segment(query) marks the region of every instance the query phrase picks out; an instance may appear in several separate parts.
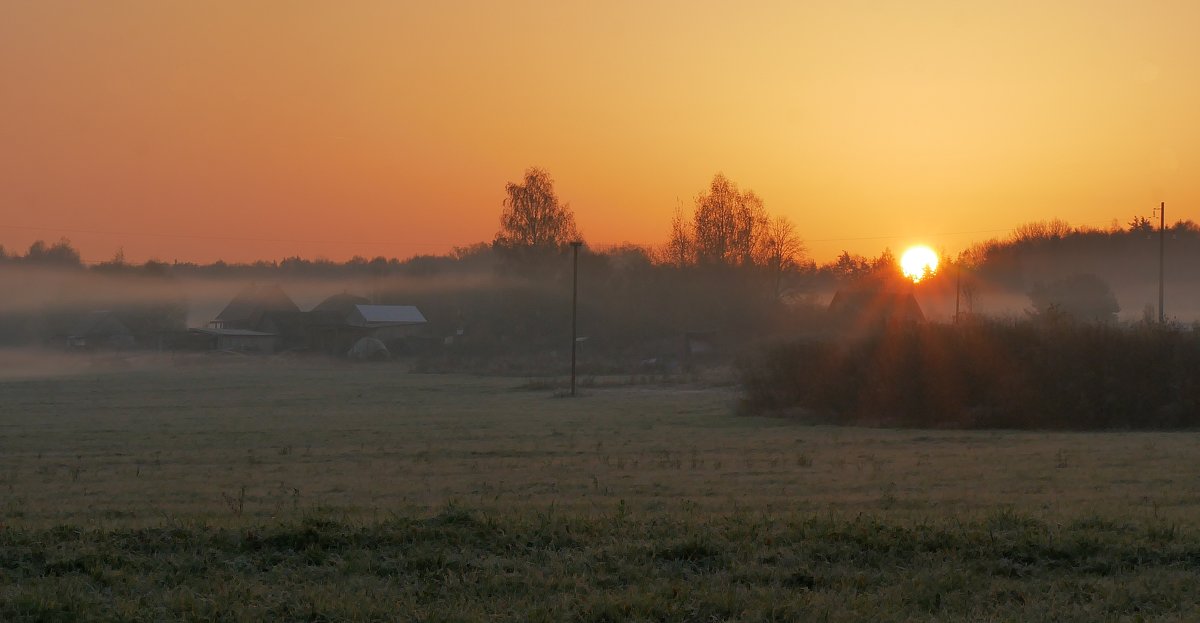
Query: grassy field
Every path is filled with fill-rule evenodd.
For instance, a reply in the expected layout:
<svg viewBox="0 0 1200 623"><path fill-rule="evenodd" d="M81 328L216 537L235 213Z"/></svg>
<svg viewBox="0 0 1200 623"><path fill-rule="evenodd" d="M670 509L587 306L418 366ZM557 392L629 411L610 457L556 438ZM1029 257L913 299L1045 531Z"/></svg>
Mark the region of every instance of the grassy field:
<svg viewBox="0 0 1200 623"><path fill-rule="evenodd" d="M1196 620L1200 615L1194 588L1200 578L1200 435L1192 433L1056 433L893 430L801 426L784 420L736 417L733 388L698 384L655 385L602 378L575 400L525 388L526 380L407 374L397 365L338 365L240 359L223 365L156 365L0 380L0 620L161 619L302 620L903 620L931 618L993 620Z"/></svg>

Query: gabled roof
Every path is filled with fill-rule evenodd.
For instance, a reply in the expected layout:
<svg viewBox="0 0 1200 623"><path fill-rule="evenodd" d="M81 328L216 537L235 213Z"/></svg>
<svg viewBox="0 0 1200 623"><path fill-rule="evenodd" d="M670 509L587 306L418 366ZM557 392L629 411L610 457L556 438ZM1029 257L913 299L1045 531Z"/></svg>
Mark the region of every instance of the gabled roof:
<svg viewBox="0 0 1200 623"><path fill-rule="evenodd" d="M364 304L369 304L370 300L364 297L353 295L346 292L343 292L329 297L314 307L312 311L317 312L338 312L343 318L351 313L356 305Z"/></svg>
<svg viewBox="0 0 1200 623"><path fill-rule="evenodd" d="M899 292L868 288L853 288L837 291L829 306L830 312L840 315L845 319L860 321L889 323L898 322L923 322L925 318L920 306L911 292Z"/></svg>
<svg viewBox="0 0 1200 623"><path fill-rule="evenodd" d="M216 321L227 322L243 322L253 320L256 314L269 311L299 311L299 308L278 285L268 285L260 286L251 284L237 294L231 302L216 317Z"/></svg>
<svg viewBox="0 0 1200 623"><path fill-rule="evenodd" d="M75 337L121 335L129 335L132 331L111 311L93 311L82 317L73 328L70 335Z"/></svg>
<svg viewBox="0 0 1200 623"><path fill-rule="evenodd" d="M386 305L355 305L354 310L349 319L352 324L363 323L367 325L386 325L423 324L427 322L416 306Z"/></svg>

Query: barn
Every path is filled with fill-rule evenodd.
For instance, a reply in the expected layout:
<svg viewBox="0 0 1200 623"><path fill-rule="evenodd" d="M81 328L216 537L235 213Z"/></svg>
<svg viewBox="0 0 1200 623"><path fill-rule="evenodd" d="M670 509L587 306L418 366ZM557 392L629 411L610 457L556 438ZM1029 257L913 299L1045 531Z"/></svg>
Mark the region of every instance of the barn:
<svg viewBox="0 0 1200 623"><path fill-rule="evenodd" d="M277 285L259 285L251 284L237 294L208 326L214 329L237 329L257 331L261 330L265 318L268 314L283 312L300 312L299 306Z"/></svg>
<svg viewBox="0 0 1200 623"><path fill-rule="evenodd" d="M136 344L132 331L113 311L99 310L90 312L82 317L73 327L67 338L67 346L72 349L81 350L115 350L131 348Z"/></svg>
<svg viewBox="0 0 1200 623"><path fill-rule="evenodd" d="M380 305L356 304L346 318L346 323L351 326L369 330L370 336L385 342L415 335L427 321L417 307L402 305Z"/></svg>

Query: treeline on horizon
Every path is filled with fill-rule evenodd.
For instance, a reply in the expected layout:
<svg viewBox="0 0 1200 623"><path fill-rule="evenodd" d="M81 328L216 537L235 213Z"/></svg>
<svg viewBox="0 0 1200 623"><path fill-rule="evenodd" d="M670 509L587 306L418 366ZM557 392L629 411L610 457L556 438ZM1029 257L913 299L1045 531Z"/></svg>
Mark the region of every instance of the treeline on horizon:
<svg viewBox="0 0 1200 623"><path fill-rule="evenodd" d="M355 286L374 303L417 305L429 321L423 341L413 350L419 370L550 376L563 373L571 333L572 243L578 243L580 374L671 373L697 365L738 363L747 412L802 413L822 420L928 426L1107 427L1175 427L1200 425L1200 389L1190 375L1200 364L1200 334L1177 322L1160 325L1148 295L1157 284L1160 234L1144 215L1106 229L1072 227L1061 219L1023 224L1008 237L981 242L952 258L943 256L940 270L915 284L903 278L890 248L873 258L846 253L820 266L808 257L796 224L769 213L761 197L718 174L687 210L676 210L662 246L589 248L546 171L530 168L521 181L507 184L496 237L440 255L418 255L405 260L357 257L343 263L295 257L244 264L128 263L120 251L110 260L87 266L69 241L35 242L23 255L0 251L0 268L49 267L100 285L93 294L32 309L0 308L0 345L47 344L68 332L72 321L102 305L130 317L140 346L149 346L164 332L185 330L189 298L203 278L235 289L250 281L312 282L327 296ZM929 323L895 322L883 316L859 324L825 303L834 291L911 293L929 303L950 301L952 313L924 311ZM1164 232L1170 300L1179 307L1199 276L1187 268L1200 264L1200 225L1181 220ZM1023 302L1017 313L994 313L978 300L984 292L1001 292ZM161 285L160 299L125 298L115 283ZM1118 323L1120 296L1134 305Z"/></svg>
<svg viewBox="0 0 1200 623"><path fill-rule="evenodd" d="M405 259L355 257L346 262L296 257L247 263L128 262L119 249L110 260L87 264L68 240L34 242L23 254L0 249L0 267L51 267L86 275L151 277L165 285L175 308L188 305L188 294L177 285L196 277L247 282L309 280L371 289L362 293L378 303L415 304L425 310L434 333L451 336L473 325L500 341L516 341L529 351L561 341L562 308L570 290L570 243L580 241L581 319L619 342L690 331L719 332L740 341L799 332L836 290L853 287L916 292L917 296L957 302L963 313L997 313L980 302L981 293L1002 292L1033 314L1051 307L1090 319L1115 320L1123 298L1127 317L1136 317L1151 300L1144 292L1158 279L1158 233L1147 217L1135 215L1126 226L1114 221L1110 228L1074 227L1058 219L1020 225L1006 238L980 242L954 257L941 257L941 269L914 287L902 276L891 248L872 258L847 252L821 265L809 258L798 226L785 217L770 214L762 198L718 173L686 210L680 207L665 228L665 242L653 247L626 244L602 248L588 247L568 204L558 198L549 173L531 167L521 180L506 185L495 239L455 248L443 255L418 255ZM1168 283L1191 283L1198 276L1185 268L1200 263L1200 225L1180 220L1167 230ZM185 315L174 311L169 319L151 326L180 328ZM946 320L961 310L925 310L927 316ZM64 317L80 310L50 310Z"/></svg>
<svg viewBox="0 0 1200 623"><path fill-rule="evenodd" d="M691 215L677 209L663 244L653 247L625 244L598 248L581 245L581 274L588 289L608 285L611 280L647 282L652 297L662 282L745 282L731 292L717 286L712 296L727 299L735 295L752 304L798 305L824 299L840 288L860 286L900 290L910 286L900 273L895 253L886 247L875 258L846 252L820 265L810 258L796 226L785 217L769 216L761 199L718 174L707 191L696 198ZM443 255L416 255L406 259L356 256L344 262L295 256L247 263L128 262L120 249L108 260L87 264L66 237L52 244L38 239L23 254L0 249L0 266L56 268L102 275L226 279L252 281L327 280L373 280L373 298L388 288L389 277L407 282L474 277L502 277L510 282L524 280L546 285L548 277L560 279L570 270L569 241L581 239L568 206L558 200L544 171L529 171L524 184L510 184L500 229L494 240L455 248ZM1158 280L1159 233L1146 217L1136 215L1125 227L1114 221L1110 228L1075 227L1056 219L1019 225L1009 237L978 242L955 257L942 256L940 270L919 284L918 293L940 293L944 298L960 290L964 311L997 312L976 304L980 292L1002 292L1018 299L1032 298L1054 282L1091 276L1126 300L1126 317L1133 317L1154 301L1143 293ZM1200 225L1184 219L1166 229L1166 281L1176 287L1193 284L1200 276L1187 267L1200 265ZM535 215L520 218L513 206L526 208ZM538 195L533 201L522 197L522 193Z"/></svg>
<svg viewBox="0 0 1200 623"><path fill-rule="evenodd" d="M263 279L369 277L425 277L491 271L513 276L538 273L549 264L561 264L568 250L565 240L522 247L502 240L498 234L497 240L455 247L445 254L419 254L407 258L354 256L343 263L321 257L290 256L279 260L228 263L222 260L207 263L149 260L142 263L128 262L121 248L108 260L87 263L66 236L52 243L37 239L23 253L0 247L0 266L54 268L129 275ZM779 297L806 285L818 288L865 281L892 286L903 283L894 251L886 247L874 258L845 251L821 265L810 258L793 222L783 217L770 218L763 212L757 225L705 239L691 232L698 227L677 210L667 241L658 246L620 244L597 247L582 244L581 256L605 258L621 265L688 270L739 270L771 273ZM929 282L952 277L955 268L966 270L977 280L1028 292L1040 277L1085 273L1101 275L1107 280L1130 278L1147 282L1156 278L1159 231L1145 217L1135 216L1125 227L1114 221L1110 228L1074 227L1059 218L1017 225L1010 236L978 242L953 257L944 255L940 258L941 269ZM1200 257L1200 224L1182 219L1166 228L1166 252L1172 265L1188 265ZM722 176L714 186L730 184ZM761 207L761 201L748 192L749 197Z"/></svg>

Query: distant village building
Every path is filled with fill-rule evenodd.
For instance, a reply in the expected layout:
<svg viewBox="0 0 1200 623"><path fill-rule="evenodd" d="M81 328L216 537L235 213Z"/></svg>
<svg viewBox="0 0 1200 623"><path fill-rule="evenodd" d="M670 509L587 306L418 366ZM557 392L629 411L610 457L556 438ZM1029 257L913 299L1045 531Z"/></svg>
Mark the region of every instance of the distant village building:
<svg viewBox="0 0 1200 623"><path fill-rule="evenodd" d="M329 297L308 312L310 317L309 333L313 349L340 356L351 354L357 344L365 338L371 338L385 345L409 338L418 334L427 322L422 313L414 306L390 305L372 305L368 299L343 292ZM365 342L356 352L362 353L362 348L369 348L376 353L375 343Z"/></svg>
<svg viewBox="0 0 1200 623"><path fill-rule="evenodd" d="M268 285L260 286L252 284L236 295L232 301L208 324L211 329L235 329L258 330L267 314L277 312L300 312L299 308L278 285Z"/></svg>
<svg viewBox="0 0 1200 623"><path fill-rule="evenodd" d="M207 349L255 353L298 351L321 352L336 356L353 356L366 359L378 359L390 356L386 345L414 336L428 322L415 306L370 304L368 299L343 292L329 297L308 312L302 311L278 285L262 286L251 285L240 292L206 328L189 330L193 335L202 336Z"/></svg>
<svg viewBox="0 0 1200 623"><path fill-rule="evenodd" d="M312 333L314 318L312 312L294 311L268 311L263 314L259 322L255 325L254 330L276 336L276 350L280 351L293 350L307 350L312 348Z"/></svg>
<svg viewBox="0 0 1200 623"><path fill-rule="evenodd" d="M210 350L260 354L276 353L283 345L278 325L284 324L283 319L302 313L292 299L277 285L263 285L251 284L239 292L206 327L189 329L189 333L197 337L205 349Z"/></svg>
<svg viewBox="0 0 1200 623"><path fill-rule="evenodd" d="M331 296L326 299L313 308L312 313L330 313L341 319L347 318L357 305L368 305L371 301L364 297L343 292Z"/></svg>
<svg viewBox="0 0 1200 623"><path fill-rule="evenodd" d="M346 318L346 323L352 326L370 330L370 336L384 342L414 335L419 328L426 324L426 320L417 307L413 306L389 305L375 305L357 304Z"/></svg>
<svg viewBox="0 0 1200 623"><path fill-rule="evenodd" d="M911 292L899 292L873 288L851 288L837 291L829 306L829 311L838 320L852 327L861 329L912 323L920 323L925 321L925 317L917 301Z"/></svg>
<svg viewBox="0 0 1200 623"><path fill-rule="evenodd" d="M113 311L100 310L90 312L82 317L73 327L67 338L67 346L72 349L85 350L118 350L131 348L135 347L135 339L131 330Z"/></svg>

